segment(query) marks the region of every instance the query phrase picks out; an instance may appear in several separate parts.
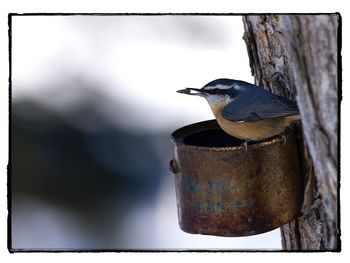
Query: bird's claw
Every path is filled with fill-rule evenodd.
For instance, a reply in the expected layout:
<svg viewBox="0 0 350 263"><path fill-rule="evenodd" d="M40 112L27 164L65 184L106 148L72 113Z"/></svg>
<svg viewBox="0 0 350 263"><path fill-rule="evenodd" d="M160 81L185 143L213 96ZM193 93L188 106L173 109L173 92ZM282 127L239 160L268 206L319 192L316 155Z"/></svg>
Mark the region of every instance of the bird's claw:
<svg viewBox="0 0 350 263"><path fill-rule="evenodd" d="M282 134L281 136L283 143L283 145L285 145L287 140L285 134Z"/></svg>
<svg viewBox="0 0 350 263"><path fill-rule="evenodd" d="M241 147L242 145L245 150L247 153L248 145L247 147L248 141L244 141L241 145Z"/></svg>

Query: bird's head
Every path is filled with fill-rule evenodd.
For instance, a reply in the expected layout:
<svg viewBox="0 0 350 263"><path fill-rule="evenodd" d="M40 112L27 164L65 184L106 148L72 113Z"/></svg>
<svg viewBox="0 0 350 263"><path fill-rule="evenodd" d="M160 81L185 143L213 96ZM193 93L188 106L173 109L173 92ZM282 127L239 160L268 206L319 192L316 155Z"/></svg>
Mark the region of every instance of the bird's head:
<svg viewBox="0 0 350 263"><path fill-rule="evenodd" d="M231 101L237 94L240 91L241 87L237 85L236 81L231 79L218 79L208 83L199 89L195 88L188 88L177 91L179 93L183 93L185 94L198 96L206 98L210 106L215 106L222 103L226 101L227 103Z"/></svg>

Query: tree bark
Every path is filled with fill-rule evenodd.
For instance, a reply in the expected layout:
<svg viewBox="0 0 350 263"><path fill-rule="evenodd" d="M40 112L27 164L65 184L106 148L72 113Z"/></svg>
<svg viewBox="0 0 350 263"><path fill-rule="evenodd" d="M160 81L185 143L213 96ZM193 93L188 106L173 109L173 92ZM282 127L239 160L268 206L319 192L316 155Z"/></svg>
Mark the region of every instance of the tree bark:
<svg viewBox="0 0 350 263"><path fill-rule="evenodd" d="M340 245L338 219L338 183L337 178L338 156L338 141L339 118L338 105L341 95L338 90L338 54L337 37L339 26L340 16L336 14L329 15L279 15L243 16L243 22L245 31L244 37L247 47L252 73L257 84L279 95L292 99L296 98L302 119L302 127L298 128L302 170L305 180L306 193L304 199L304 210L302 216L281 227L282 245L285 250L337 250Z"/></svg>

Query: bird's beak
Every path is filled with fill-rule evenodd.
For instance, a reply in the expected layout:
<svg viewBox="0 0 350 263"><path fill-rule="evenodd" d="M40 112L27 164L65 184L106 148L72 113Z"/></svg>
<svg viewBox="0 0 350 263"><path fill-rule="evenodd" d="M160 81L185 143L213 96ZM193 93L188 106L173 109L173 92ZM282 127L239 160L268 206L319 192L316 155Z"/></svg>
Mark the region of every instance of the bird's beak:
<svg viewBox="0 0 350 263"><path fill-rule="evenodd" d="M179 90L176 92L185 94L190 95L195 95L205 97L206 95L206 94L202 89L190 88L184 88L186 89ZM195 91L196 92L191 92L191 91Z"/></svg>

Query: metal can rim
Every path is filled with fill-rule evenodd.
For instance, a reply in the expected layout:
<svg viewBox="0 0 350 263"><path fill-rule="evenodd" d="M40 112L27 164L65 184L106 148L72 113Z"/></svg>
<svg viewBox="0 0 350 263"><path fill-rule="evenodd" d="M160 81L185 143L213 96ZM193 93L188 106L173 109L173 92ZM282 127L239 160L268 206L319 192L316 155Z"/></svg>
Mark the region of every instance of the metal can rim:
<svg viewBox="0 0 350 263"><path fill-rule="evenodd" d="M184 142L184 138L188 136L199 132L208 130L213 129L221 129L216 120L212 119L213 120L209 120L195 123L184 126L174 131L171 135L171 141L178 147L183 147L189 150L204 151L212 151L219 152L243 150L242 146L227 146L225 147L199 146L187 144ZM249 145L249 149L254 149L264 147L283 142L283 138L279 135L272 137L263 141L255 142ZM284 134L287 138L292 135L292 130L287 129Z"/></svg>

